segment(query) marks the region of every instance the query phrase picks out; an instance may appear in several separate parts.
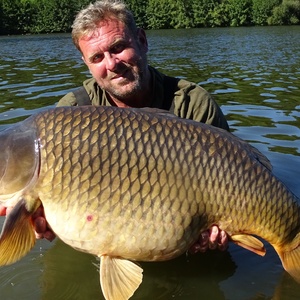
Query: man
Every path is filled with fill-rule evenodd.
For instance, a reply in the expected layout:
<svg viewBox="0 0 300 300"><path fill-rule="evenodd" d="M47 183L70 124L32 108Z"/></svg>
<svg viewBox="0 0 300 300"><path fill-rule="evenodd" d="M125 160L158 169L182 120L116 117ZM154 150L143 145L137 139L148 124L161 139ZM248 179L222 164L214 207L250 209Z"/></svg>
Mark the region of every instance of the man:
<svg viewBox="0 0 300 300"><path fill-rule="evenodd" d="M83 83L84 89L67 94L59 101L57 106L76 105L105 105L123 107L152 107L170 110L177 116L203 122L229 130L227 122L218 105L204 89L193 83L164 75L147 64L148 43L144 29L137 28L132 14L126 7L124 3L118 0L104 0L95 2L79 12L73 24L72 36L74 44L81 53L84 61L93 77ZM191 247L190 252L205 251L208 247L212 249L218 248L222 250L227 247L227 234L223 231L219 231L218 226L213 226L210 230L201 234L199 242ZM34 221L38 237L44 237L50 240L55 236L48 227L41 207L34 216Z"/></svg>
<svg viewBox="0 0 300 300"><path fill-rule="evenodd" d="M137 28L132 14L121 1L114 0L112 1L99 1L82 10L77 16L73 24L72 36L74 44L81 53L84 61L93 77L94 78L86 80L83 84L89 99L89 104L98 105L110 105L122 107L152 107L170 109L179 117L192 119L198 121L203 122L229 130L227 122L219 107L207 92L199 86L185 80L181 80L163 75L148 65L146 56L148 49L147 39L144 30ZM73 105L80 105L74 93L69 93L58 102L58 106Z"/></svg>

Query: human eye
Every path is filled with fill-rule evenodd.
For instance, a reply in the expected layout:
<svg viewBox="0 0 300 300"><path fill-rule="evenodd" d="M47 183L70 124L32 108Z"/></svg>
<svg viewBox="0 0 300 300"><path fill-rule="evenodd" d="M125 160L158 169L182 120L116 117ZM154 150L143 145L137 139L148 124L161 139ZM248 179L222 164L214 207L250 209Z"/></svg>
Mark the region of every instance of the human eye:
<svg viewBox="0 0 300 300"><path fill-rule="evenodd" d="M116 44L110 49L111 54L112 53L117 54L122 52L127 47L125 43L121 42Z"/></svg>
<svg viewBox="0 0 300 300"><path fill-rule="evenodd" d="M98 53L96 54L95 54L91 57L90 62L93 63L98 63L102 61L104 57L104 54Z"/></svg>

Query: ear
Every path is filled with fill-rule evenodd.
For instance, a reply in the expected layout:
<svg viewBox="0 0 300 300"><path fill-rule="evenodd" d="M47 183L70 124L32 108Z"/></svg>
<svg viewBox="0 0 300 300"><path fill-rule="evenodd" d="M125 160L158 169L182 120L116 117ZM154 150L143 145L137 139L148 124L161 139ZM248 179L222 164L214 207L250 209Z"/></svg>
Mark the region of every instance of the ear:
<svg viewBox="0 0 300 300"><path fill-rule="evenodd" d="M88 64L87 64L85 59L83 55L81 58L85 64L88 68L89 69L89 73L92 74L91 70L90 69Z"/></svg>
<svg viewBox="0 0 300 300"><path fill-rule="evenodd" d="M137 39L141 49L143 49L146 54L148 51L148 43L145 31L142 28L138 28L137 35Z"/></svg>

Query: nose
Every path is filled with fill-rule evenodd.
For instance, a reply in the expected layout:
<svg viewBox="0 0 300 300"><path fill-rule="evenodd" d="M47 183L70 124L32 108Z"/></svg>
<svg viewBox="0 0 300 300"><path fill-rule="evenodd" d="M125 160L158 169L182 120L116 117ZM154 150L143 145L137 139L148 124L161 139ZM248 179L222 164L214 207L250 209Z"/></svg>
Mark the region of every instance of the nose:
<svg viewBox="0 0 300 300"><path fill-rule="evenodd" d="M112 54L108 52L106 53L105 54L106 69L112 71L114 71L115 70L119 60L118 59L115 54Z"/></svg>

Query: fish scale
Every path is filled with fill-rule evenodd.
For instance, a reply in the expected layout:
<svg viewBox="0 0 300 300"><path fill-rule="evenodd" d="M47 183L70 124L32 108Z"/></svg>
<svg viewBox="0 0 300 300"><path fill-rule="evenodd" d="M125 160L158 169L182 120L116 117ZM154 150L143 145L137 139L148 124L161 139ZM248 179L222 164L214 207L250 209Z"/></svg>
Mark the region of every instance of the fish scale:
<svg viewBox="0 0 300 300"><path fill-rule="evenodd" d="M101 171L100 186L104 186L99 195L93 196L104 200L109 199L110 203L98 208L105 214L111 211L121 211L123 198L131 197L130 217L134 211L136 219L141 221L144 215L138 208L141 204L141 199L148 199L150 190L149 181L154 181L153 185L158 184L151 192L151 212L153 217L157 218L159 223L164 222L161 212L161 204L166 201L170 201L175 215L172 219L175 223L176 227L180 227L183 222L183 216L189 211L187 205L184 212L179 208L184 202L190 186L182 185L182 182L190 182L189 174L186 170L189 165L192 170L198 169L197 163L192 167L192 161L184 162L193 156L186 151L179 151L183 147L189 147L193 150L193 145L187 142L186 136L192 137L196 133L190 131L180 123L176 129L176 118L163 119L163 123L155 116L152 120L149 115L145 113L144 119L135 119L127 114L122 116L121 114L113 115L114 110L103 113L99 118L87 113L70 116L72 131L71 129L72 148L63 150L74 154L72 161L73 169L72 178L80 177L81 181L80 186L82 193L89 189L90 183L89 178L94 177L83 166L83 159L79 160L88 150L85 141L90 139L92 132L89 126L92 122L98 122L98 126L94 125L94 130L110 126L108 130L103 131L99 138L102 149L100 167ZM216 192L221 187L226 177L216 177L217 168L215 166L219 152L223 153L222 148L225 144L223 140L217 142L220 133L210 133L205 144L206 149L202 150L206 155L202 155L201 165L204 171L201 175L206 186L202 194L216 200L220 198ZM244 150L239 153L237 145L233 144L232 149L226 149L227 154L233 150L234 155L227 155L228 164L237 174L242 173L240 165L246 155ZM132 167L126 172L131 173L137 172L134 178L139 178L139 180L128 180L121 194L116 196L122 183L120 176L125 164L126 166L129 156ZM159 174L167 168L164 164L170 154L171 159L169 163L172 173L167 175L163 173L162 177L171 179L161 187ZM68 120L69 116L64 114L64 118L54 115L53 119L49 118L47 128L51 128L55 132L60 120ZM44 151L48 148L52 151L62 144L52 145L54 133L50 134L47 129L47 136L49 143L49 148L47 142L43 147ZM221 208L224 216L224 207L220 206L217 201L210 201L206 211L217 211ZM165 141L166 150L161 152L159 147L154 146L161 135ZM137 154L132 148L133 154L127 152L127 146L133 142L141 147ZM249 213L247 209L238 222L246 222ZM263 171L257 170L251 186L258 186L257 174ZM119 120L129 119L137 125L124 124ZM92 197L87 193L85 197L81 196L86 201ZM239 177L235 176L233 182L240 183ZM47 176L51 185L56 180ZM155 201L162 192L163 196L159 201ZM197 136L201 135L202 131L196 130ZM137 171L132 171L136 166L140 166ZM100 155L94 150L94 156ZM181 168L173 168L177 164ZM217 146L222 149L217 152ZM78 184L74 184L75 191ZM206 228L212 224L205 224ZM232 221L235 227L237 222ZM235 194L239 194L239 188ZM43 203L46 208L47 214L47 205ZM132 137L136 137L136 130L138 139ZM184 176L185 171L188 177ZM76 159L80 161L75 163ZM161 159L160 163L156 162Z"/></svg>
<svg viewBox="0 0 300 300"><path fill-rule="evenodd" d="M135 218L139 220L145 217L149 219L155 215L159 222L163 222L162 209L162 204L166 201L163 197L160 201L154 201L162 192L166 198L170 192L170 197L174 198L178 196L177 193L178 187L171 186L169 189L169 193L165 193L163 191L166 187L158 185L153 190L151 195L149 195L151 187L148 182L153 181L154 187L159 177L158 175L164 170L162 162L160 167L156 162L160 155L158 149L151 147L155 139L156 128L146 135L140 135L144 144L144 151L140 151L139 156L136 155L137 162L131 164L135 168L138 163L142 161L147 162L147 172L144 176L141 174L135 176L139 178L131 187L129 186L125 189L128 190L127 200L131 196L130 209L124 208L131 215L131 211L135 212ZM107 213L112 211L113 216L117 214L113 211L121 212L122 206L120 199L126 198L123 194L117 197L113 197L113 195L122 183L119 177L122 172L122 165L119 165L122 160L122 155L127 158L131 154L127 152L123 137L130 134L126 133L126 128L131 130L131 127L123 126L121 122L116 122L115 128L105 131L100 138L101 141L104 140L108 148L107 153L110 153L110 156L103 154L99 156L103 159L100 164L105 167L107 163L106 171L101 175L100 184L102 188L101 193L103 199L110 199L109 204L99 208L104 215ZM70 149L71 153L79 153L83 156L83 150L85 143L83 143L85 139L89 139L91 132L88 128L88 122L85 122L84 129L80 128L81 134L77 134L76 124L82 124L81 120L78 121L76 118L72 117L72 121L75 125L71 125L73 129L72 139L81 136L81 142L75 143L75 149ZM72 178L76 178L80 173L81 180L91 177L85 175L85 170L82 166L82 161L79 168L78 163L74 166L75 162L72 160L73 169L77 170L76 173L73 173ZM46 118L49 124L45 125L49 128L53 127L53 130L56 131L56 127L62 119L59 115L56 119ZM147 206L151 209L150 214L147 210L144 213L140 207L141 203L141 199L147 199L147 197L153 199L147 201L152 203ZM49 143L49 149L56 149L56 145L51 144L53 140L48 138L44 144L43 139L41 139L42 148L47 152L48 144ZM172 219L179 228L183 222L183 217L179 214L175 214ZM177 212L180 208L181 202L177 201L172 201L172 211ZM168 139L168 146L176 152L176 146L171 139ZM168 121L167 124L170 128L166 131L164 139L166 140L166 134L169 134L173 123ZM51 224L51 218L47 214L47 204L43 202L47 218ZM54 179L46 173L45 177L48 178L48 182L52 185ZM109 121L109 116L103 116L101 119L110 124L113 124ZM88 189L89 183L81 182L81 191L85 185L87 187L83 190ZM144 124L141 131L149 130L150 126L146 124ZM188 206L184 204L182 213L188 213ZM48 191L54 191L54 194L61 194L53 188L45 189ZM187 192L183 190L184 192L178 195L182 194L181 198L185 199ZM87 194L85 197L79 196L80 198L89 199L93 198ZM99 120L99 118L94 118L91 115L90 120ZM122 129L116 133L117 128L122 125ZM185 158L181 155L179 164ZM159 123L160 131L162 133L162 125ZM60 164L51 161L51 165ZM56 199L51 195L47 196L52 199ZM136 136L131 131L130 136ZM140 130L140 127L136 126L136 130ZM177 159L175 155L173 155L173 160ZM109 173L109 178L108 180L107 175L105 172ZM39 187L38 190L43 190L43 187ZM93 154L98 157L98 152ZM138 170L143 173L143 168ZM162 177L167 177L163 172ZM60 141L58 145L58 147L61 147ZM167 206L171 206L168 203L169 199L167 202ZM78 118L83 118L80 114ZM66 115L64 119L69 119ZM128 162L126 161L120 164L124 164ZM109 157L109 163L106 161ZM64 173L60 178L65 176ZM120 139L123 143L119 143ZM68 149L64 149L65 153ZM125 155L123 155L123 151L125 151ZM132 169L129 173L133 173ZM177 177L176 173L173 177ZM154 233L157 229L153 229ZM76 158L71 159L76 161ZM48 165L48 170L51 170ZM131 183L128 180L128 185ZM82 145L84 146L78 146L78 144ZM170 164L174 163L172 160ZM68 197L71 199L75 197ZM67 188L66 186L61 189ZM190 245L191 241L188 242ZM74 145L74 140L72 144Z"/></svg>
<svg viewBox="0 0 300 300"><path fill-rule="evenodd" d="M0 151L0 160L10 162L1 168L0 196L10 191L17 202L13 215L20 216L20 226L31 227L26 222L41 203L44 207L46 219L58 237L74 248L100 257L100 280L104 296L111 300L129 299L142 281L141 268L130 261L158 261L171 259L185 252L198 238L201 232L215 224L226 231L232 241L261 255L265 252L263 244L252 235L258 236L272 244L279 255L286 270L300 282L300 223L298 199L272 173L270 163L258 150L224 130L189 120L183 120L160 110L86 106L88 107L61 107L39 113L1 133L2 146L10 151ZM24 249L13 258L7 257L11 240L19 234L10 234L12 218L7 217L0 240L0 265L11 263L27 253L34 244L34 238L28 234ZM18 145L26 145L22 158L25 164L19 164L21 172L15 171L13 162L19 157ZM2 199L10 198L5 194ZM36 170L28 165L36 166Z"/></svg>

